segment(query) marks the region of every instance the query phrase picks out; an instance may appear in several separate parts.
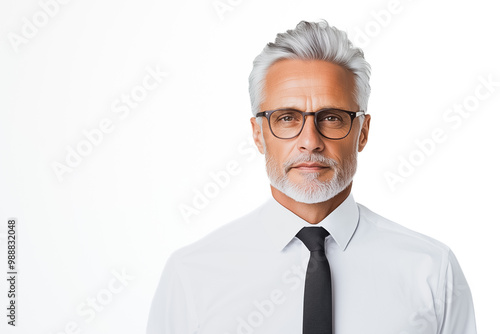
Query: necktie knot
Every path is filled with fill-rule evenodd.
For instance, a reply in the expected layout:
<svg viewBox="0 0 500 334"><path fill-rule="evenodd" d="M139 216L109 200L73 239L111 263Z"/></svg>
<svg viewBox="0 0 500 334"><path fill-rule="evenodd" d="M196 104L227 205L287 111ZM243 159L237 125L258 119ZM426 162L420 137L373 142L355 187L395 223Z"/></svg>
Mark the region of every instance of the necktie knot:
<svg viewBox="0 0 500 334"><path fill-rule="evenodd" d="M329 234L327 230L322 227L304 227L297 233L296 237L302 241L309 250L310 252L317 251L324 251L324 247L325 239Z"/></svg>

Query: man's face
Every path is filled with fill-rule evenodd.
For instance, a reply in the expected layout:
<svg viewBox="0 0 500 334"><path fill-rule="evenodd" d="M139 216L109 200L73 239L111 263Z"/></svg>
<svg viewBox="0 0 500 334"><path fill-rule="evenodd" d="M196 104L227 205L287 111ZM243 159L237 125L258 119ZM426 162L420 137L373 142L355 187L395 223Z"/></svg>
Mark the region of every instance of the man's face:
<svg viewBox="0 0 500 334"><path fill-rule="evenodd" d="M272 186L298 202L311 203L323 202L333 197L346 188L351 182L356 169L357 152L362 150L366 144L369 126L370 116L367 115L360 132L360 121L357 117L348 136L340 140L333 140L321 136L315 127L313 116L307 116L303 129L299 136L291 139L278 139L271 133L267 120L263 119L262 132L255 118L251 118L254 140L260 152L265 154L267 170ZM287 59L278 61L269 68L264 89L265 98L261 106L261 111L278 109L287 107L309 112L315 112L326 107L355 111L359 109L353 93L355 89L354 75L349 71L329 62L316 60L308 61Z"/></svg>

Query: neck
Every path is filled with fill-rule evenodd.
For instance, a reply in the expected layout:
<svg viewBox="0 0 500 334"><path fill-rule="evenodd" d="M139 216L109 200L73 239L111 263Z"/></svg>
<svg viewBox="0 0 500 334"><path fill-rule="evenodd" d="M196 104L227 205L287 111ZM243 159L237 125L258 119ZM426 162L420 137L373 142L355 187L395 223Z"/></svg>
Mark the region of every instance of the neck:
<svg viewBox="0 0 500 334"><path fill-rule="evenodd" d="M272 186L271 187L272 196L283 206L304 220L311 224L316 224L320 222L339 206L349 195L352 187L352 181L345 189L335 196L328 200L323 202L311 204L297 202Z"/></svg>

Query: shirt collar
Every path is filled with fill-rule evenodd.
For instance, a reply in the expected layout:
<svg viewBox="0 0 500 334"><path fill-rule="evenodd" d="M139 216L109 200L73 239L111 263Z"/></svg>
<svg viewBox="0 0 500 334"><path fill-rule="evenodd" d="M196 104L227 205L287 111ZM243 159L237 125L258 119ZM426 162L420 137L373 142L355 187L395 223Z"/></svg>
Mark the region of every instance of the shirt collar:
<svg viewBox="0 0 500 334"><path fill-rule="evenodd" d="M296 215L278 202L272 197L263 204L259 213L259 221L263 223L263 229L272 248L278 251L283 250L303 226L322 226L327 230L340 248L345 251L357 227L359 219L359 210L352 194L350 194L341 204L318 224L313 225Z"/></svg>

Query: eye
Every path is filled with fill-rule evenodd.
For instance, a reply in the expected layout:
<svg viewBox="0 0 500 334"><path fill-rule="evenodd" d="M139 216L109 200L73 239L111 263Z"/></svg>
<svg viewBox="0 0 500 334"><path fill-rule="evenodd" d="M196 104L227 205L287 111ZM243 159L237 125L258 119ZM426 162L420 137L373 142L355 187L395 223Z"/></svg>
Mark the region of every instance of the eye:
<svg viewBox="0 0 500 334"><path fill-rule="evenodd" d="M274 124L275 123L282 123L280 124L289 123L300 123L302 120L302 115L299 113L295 111L285 110L281 111L274 112L271 118Z"/></svg>
<svg viewBox="0 0 500 334"><path fill-rule="evenodd" d="M335 122L343 122L343 117L339 113L333 112L323 112L325 113L321 113L318 118L318 121Z"/></svg>
<svg viewBox="0 0 500 334"><path fill-rule="evenodd" d="M296 120L296 118L295 118L291 115L283 115L278 118L278 121L289 122Z"/></svg>
<svg viewBox="0 0 500 334"><path fill-rule="evenodd" d="M341 121L341 118L340 118L336 115L331 114L326 116L322 119L321 120L321 121L325 120L323 121Z"/></svg>

